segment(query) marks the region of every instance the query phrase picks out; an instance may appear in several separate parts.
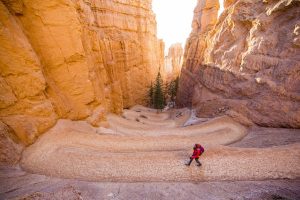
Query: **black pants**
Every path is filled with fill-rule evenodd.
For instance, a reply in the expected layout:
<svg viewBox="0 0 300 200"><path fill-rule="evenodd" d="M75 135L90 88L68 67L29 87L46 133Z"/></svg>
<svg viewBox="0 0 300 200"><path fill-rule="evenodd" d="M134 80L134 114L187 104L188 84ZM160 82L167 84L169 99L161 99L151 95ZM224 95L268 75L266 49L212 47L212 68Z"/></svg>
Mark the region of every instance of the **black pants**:
<svg viewBox="0 0 300 200"><path fill-rule="evenodd" d="M200 160L199 162L199 158L195 158L195 161L199 164L197 165L201 165ZM190 158L190 160L188 164L189 165L192 163L193 159L194 158Z"/></svg>

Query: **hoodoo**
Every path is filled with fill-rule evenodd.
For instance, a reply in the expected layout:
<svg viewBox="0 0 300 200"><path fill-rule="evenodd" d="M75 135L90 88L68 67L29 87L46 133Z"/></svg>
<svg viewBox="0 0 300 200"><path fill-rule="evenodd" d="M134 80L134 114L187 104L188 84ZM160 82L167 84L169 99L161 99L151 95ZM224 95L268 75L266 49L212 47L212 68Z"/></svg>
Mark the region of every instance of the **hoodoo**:
<svg viewBox="0 0 300 200"><path fill-rule="evenodd" d="M165 57L165 63L166 73L169 73L173 79L179 76L181 71L181 69L183 62L183 49L181 44L180 43L176 43L176 44L171 45L168 51L168 55L166 56Z"/></svg>

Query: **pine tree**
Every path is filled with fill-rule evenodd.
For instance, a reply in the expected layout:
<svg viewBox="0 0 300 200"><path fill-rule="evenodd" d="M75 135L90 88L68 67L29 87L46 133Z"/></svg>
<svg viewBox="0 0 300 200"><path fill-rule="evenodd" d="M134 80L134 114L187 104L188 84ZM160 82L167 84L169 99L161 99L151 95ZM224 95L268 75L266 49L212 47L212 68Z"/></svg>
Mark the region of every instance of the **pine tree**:
<svg viewBox="0 0 300 200"><path fill-rule="evenodd" d="M154 88L152 83L152 81L149 89L148 94L149 102L148 100L149 106L150 107L152 107L154 103Z"/></svg>
<svg viewBox="0 0 300 200"><path fill-rule="evenodd" d="M171 102L174 102L175 101L178 87L179 78L177 76L177 78L171 81L168 87L168 93L170 97Z"/></svg>
<svg viewBox="0 0 300 200"><path fill-rule="evenodd" d="M175 85L174 92L175 98L174 101L176 98L178 89L179 81L179 76L177 76L175 80Z"/></svg>
<svg viewBox="0 0 300 200"><path fill-rule="evenodd" d="M158 72L155 83L154 88L153 100L154 100L153 104L155 109L163 109L165 105L164 91L163 88L163 80L162 80L160 72Z"/></svg>

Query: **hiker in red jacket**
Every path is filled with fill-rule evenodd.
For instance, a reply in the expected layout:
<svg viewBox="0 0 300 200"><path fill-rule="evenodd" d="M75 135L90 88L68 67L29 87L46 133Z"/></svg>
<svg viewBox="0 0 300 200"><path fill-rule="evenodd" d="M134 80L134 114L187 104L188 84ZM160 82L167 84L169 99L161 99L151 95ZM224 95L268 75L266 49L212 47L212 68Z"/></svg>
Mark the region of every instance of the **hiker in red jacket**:
<svg viewBox="0 0 300 200"><path fill-rule="evenodd" d="M188 166L190 166L191 162L192 164L192 162L194 158L197 163L198 163L197 166L201 166L202 165L199 161L199 159L200 155L204 152L204 148L199 144L195 144L195 147L194 145L193 150L194 150L192 156L191 155L189 163L185 164Z"/></svg>

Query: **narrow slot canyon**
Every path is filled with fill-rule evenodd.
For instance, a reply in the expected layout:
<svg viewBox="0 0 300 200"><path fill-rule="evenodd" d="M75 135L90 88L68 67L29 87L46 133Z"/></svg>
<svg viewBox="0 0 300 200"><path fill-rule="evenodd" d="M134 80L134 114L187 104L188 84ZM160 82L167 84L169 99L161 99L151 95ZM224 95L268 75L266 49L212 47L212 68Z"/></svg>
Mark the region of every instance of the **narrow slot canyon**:
<svg viewBox="0 0 300 200"><path fill-rule="evenodd" d="M300 2L296 0L197 0L190 1L174 0L0 0L0 199L32 199L36 200L51 199L202 199L287 199L300 200Z"/></svg>

